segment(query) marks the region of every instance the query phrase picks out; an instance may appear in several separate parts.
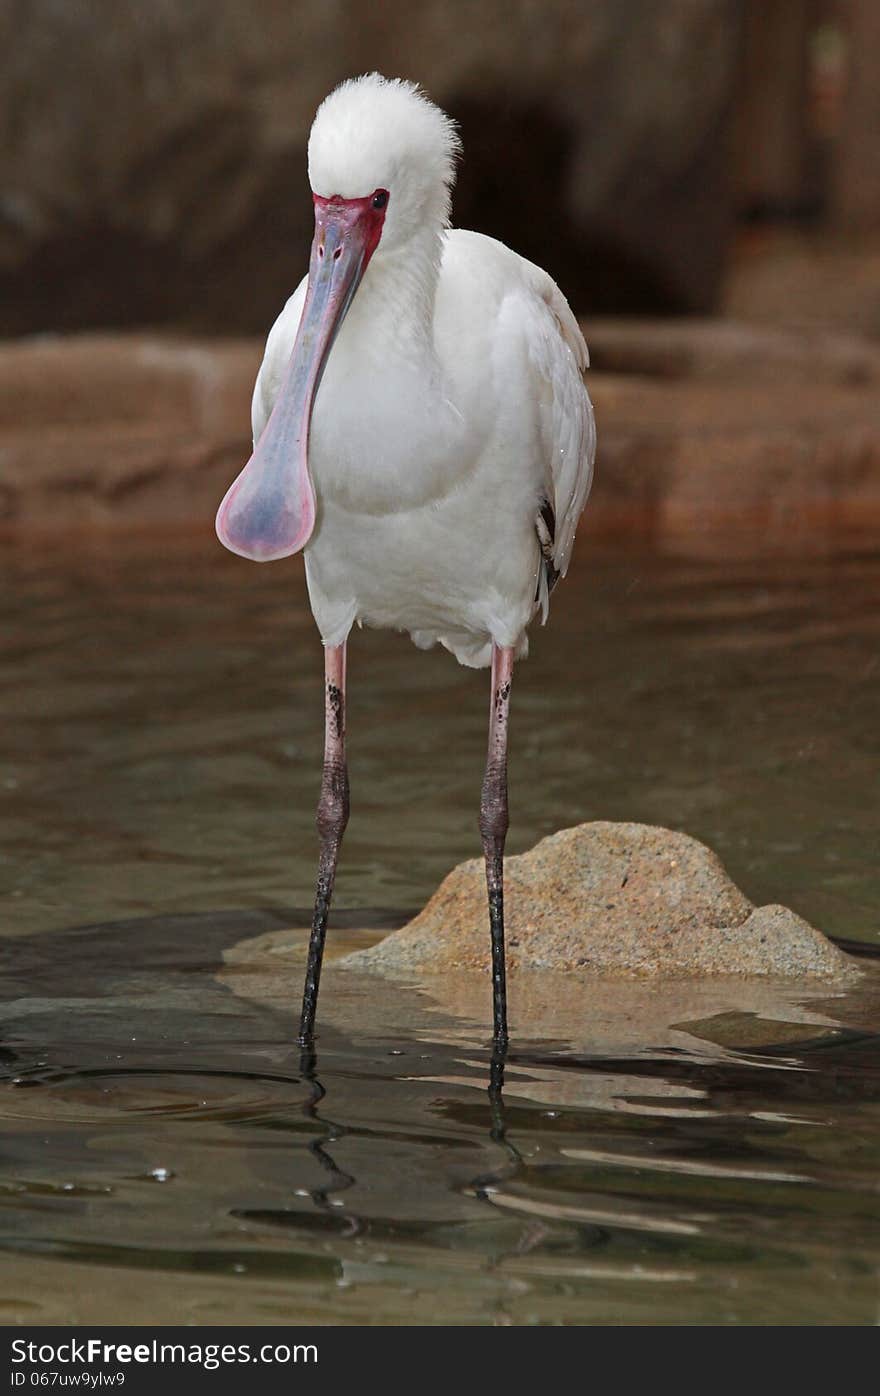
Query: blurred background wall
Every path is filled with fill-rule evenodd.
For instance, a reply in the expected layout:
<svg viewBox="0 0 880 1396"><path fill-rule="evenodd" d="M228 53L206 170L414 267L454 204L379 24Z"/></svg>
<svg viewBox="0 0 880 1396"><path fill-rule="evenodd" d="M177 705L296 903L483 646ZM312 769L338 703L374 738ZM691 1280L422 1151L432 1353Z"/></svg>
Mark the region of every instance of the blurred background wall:
<svg viewBox="0 0 880 1396"><path fill-rule="evenodd" d="M405 0L326 0L318 6L305 0L0 0L0 334L164 323L229 334L264 330L306 265L311 216L305 169L306 140L316 104L341 78L369 69L414 77L461 122L465 151L454 209L455 222L497 235L552 271L580 312L706 312L716 306L736 225L771 220L859 230L880 228L880 161L876 158L880 96L880 4L875 0Z"/></svg>
<svg viewBox="0 0 880 1396"><path fill-rule="evenodd" d="M321 0L0 0L0 537L42 530L190 528L213 547L215 505L250 452L250 397L267 329L306 269L313 217L306 173L306 137L318 102L342 78L373 69L416 78L460 122L464 147L453 219L499 237L553 273L585 324L600 441L597 481L584 527L591 531L674 539L676 547L713 549L712 531L751 547L794 546L839 528L869 529L880 523L880 0Z"/></svg>

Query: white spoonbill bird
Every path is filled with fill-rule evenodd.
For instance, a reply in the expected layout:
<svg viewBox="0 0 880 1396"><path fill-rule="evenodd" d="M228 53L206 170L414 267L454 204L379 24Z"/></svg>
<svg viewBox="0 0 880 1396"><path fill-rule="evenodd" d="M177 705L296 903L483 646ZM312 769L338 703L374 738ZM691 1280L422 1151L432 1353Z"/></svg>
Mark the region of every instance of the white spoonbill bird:
<svg viewBox="0 0 880 1396"><path fill-rule="evenodd" d="M465 666L491 666L489 740L479 819L487 873L495 1042L507 1041L503 908L503 853L507 827L507 730L513 662L527 653L527 626L537 611L546 619L550 591L568 567L577 523L589 492L595 448L594 415L582 378L588 355L577 321L550 275L490 237L448 227L458 145L454 123L413 84L373 74L345 82L323 101L311 129L307 156L316 223L308 271L269 334L253 397L254 453L221 502L215 527L223 545L244 557L263 562L303 551L311 607L325 648L325 754L317 819L320 853L299 1040L312 1043L326 927L340 845L350 812L345 739L346 641L354 622L408 631L420 649L439 642Z"/></svg>

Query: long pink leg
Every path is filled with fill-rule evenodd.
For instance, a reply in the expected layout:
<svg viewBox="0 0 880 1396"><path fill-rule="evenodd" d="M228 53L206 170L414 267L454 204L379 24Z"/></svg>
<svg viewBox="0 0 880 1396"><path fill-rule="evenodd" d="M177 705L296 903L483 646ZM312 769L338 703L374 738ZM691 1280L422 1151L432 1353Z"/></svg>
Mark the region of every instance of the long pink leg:
<svg viewBox="0 0 880 1396"><path fill-rule="evenodd" d="M495 1042L504 1045L508 1039L506 1003L506 984L503 895L503 854L508 825L507 757L509 705L514 658L514 648L493 646L491 677L490 715L487 760L482 789L479 825L482 838L485 861L489 908L492 954L493 1015Z"/></svg>
<svg viewBox="0 0 880 1396"><path fill-rule="evenodd" d="M325 738L323 773L317 812L317 824L320 842L319 864L313 917L306 970L300 1029L300 1044L309 1045L313 1038L325 938L340 845L349 818L349 783L346 760L345 739L346 643L333 647L325 647Z"/></svg>

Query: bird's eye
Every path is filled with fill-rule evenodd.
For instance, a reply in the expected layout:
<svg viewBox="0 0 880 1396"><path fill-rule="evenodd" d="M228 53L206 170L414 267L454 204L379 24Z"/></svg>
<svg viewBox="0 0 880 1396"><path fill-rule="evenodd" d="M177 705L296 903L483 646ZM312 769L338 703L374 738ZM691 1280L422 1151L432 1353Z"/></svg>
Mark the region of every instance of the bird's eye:
<svg viewBox="0 0 880 1396"><path fill-rule="evenodd" d="M385 208L388 202L389 196L388 191L381 189L376 191L372 197L372 208L375 210L380 210Z"/></svg>

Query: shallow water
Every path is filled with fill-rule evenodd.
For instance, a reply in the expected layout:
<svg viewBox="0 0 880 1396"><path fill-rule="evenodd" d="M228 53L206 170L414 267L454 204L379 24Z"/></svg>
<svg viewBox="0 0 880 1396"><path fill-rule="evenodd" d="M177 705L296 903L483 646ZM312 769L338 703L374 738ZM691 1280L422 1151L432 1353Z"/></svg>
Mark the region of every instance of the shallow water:
<svg viewBox="0 0 880 1396"><path fill-rule="evenodd" d="M50 550L6 551L0 563L0 884L9 895L6 931L40 930L141 914L298 904L310 898L322 733L321 656L296 565L259 568L227 555L212 541L165 549L122 540L76 559ZM869 939L880 936L880 810L876 796L880 764L880 554L844 553L812 561L698 562L647 554L607 553L586 549L556 597L550 625L532 631L532 658L517 669L512 720L510 852L522 851L546 832L591 818L636 820L681 828L711 843L753 901L783 900L830 933ZM368 631L353 637L350 657L349 734L353 809L337 891L338 905L417 907L454 863L477 852L476 809L484 757L487 675L463 669L442 651L420 653L402 636Z"/></svg>
<svg viewBox="0 0 880 1396"><path fill-rule="evenodd" d="M521 1022L507 1063L493 1065L473 1013L452 1013L410 988L355 977L334 960L326 966L320 1043L314 1063L292 1048L290 1004L302 967L290 950L271 962L281 917L261 914L139 920L33 938L4 972L3 1164L0 1219L6 1321L497 1323L875 1323L877 1314L880 1038L861 1025L880 1022L878 975L843 999L825 991L762 986L757 1013L744 986L676 986L673 993L628 986L586 988L579 1037L561 1038ZM365 936L337 929L337 943L358 944Z"/></svg>
<svg viewBox="0 0 880 1396"><path fill-rule="evenodd" d="M504 1073L487 1051L481 989L436 996L327 965L317 1062L303 1062L290 1040L303 937L293 933L310 891L320 739L320 656L295 570L249 568L206 547L117 545L78 559L7 553L3 566L0 776L5 924L0 990L3 1035L0 1314L7 1321L719 1322L877 1322L880 1004L875 971L845 996L802 985L585 989L572 1011L523 1014ZM595 817L667 823L707 839L753 900L783 900L835 935L877 944L880 903L877 799L880 559L856 551L810 562L709 562L593 551L561 590L553 619L515 679L512 852L557 826ZM333 953L368 940L420 902L455 861L473 854L485 713L485 679L393 636L364 634L352 642L350 717L354 809L340 879Z"/></svg>

